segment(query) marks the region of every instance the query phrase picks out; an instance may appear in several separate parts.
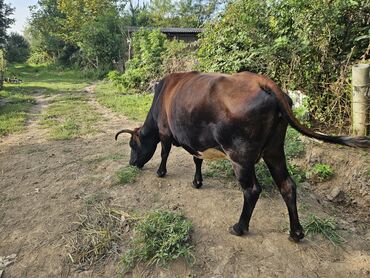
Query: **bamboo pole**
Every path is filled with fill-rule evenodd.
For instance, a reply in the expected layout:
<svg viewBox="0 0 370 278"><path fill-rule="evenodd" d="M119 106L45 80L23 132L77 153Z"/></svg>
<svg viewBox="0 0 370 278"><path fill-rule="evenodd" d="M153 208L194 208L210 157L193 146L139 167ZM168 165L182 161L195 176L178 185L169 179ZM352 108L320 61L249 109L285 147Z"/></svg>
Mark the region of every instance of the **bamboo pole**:
<svg viewBox="0 0 370 278"><path fill-rule="evenodd" d="M352 131L353 135L358 136L367 136L367 125L369 120L369 113L368 100L370 96L369 93L369 85L370 81L369 78L370 64L357 64L352 67Z"/></svg>

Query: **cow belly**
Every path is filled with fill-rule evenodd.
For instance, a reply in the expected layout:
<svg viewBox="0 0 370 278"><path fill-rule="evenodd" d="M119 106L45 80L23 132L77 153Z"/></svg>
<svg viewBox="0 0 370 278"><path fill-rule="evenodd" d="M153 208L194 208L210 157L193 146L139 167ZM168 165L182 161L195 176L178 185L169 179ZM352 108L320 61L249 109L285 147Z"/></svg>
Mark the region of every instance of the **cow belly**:
<svg viewBox="0 0 370 278"><path fill-rule="evenodd" d="M201 159L212 160L217 160L226 158L226 154L216 149L212 148L211 148L199 153L198 151L199 155L195 157L197 157Z"/></svg>

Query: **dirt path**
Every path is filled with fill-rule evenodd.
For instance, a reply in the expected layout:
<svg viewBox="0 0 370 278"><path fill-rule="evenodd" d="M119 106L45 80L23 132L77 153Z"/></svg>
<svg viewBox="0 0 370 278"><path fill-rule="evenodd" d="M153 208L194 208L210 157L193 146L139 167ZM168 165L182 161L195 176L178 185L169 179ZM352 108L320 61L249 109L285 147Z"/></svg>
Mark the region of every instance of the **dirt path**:
<svg viewBox="0 0 370 278"><path fill-rule="evenodd" d="M129 153L127 137L116 143L113 138L116 131L125 127L131 128L137 125L99 105L94 98L93 87L84 89L91 97L90 104L105 117L96 124L100 132L86 137L64 141L48 141L45 135L47 131L39 126L39 114L48 106L48 99L39 96L26 130L22 133L1 139L0 146L0 257L16 253L17 261L6 269L2 278L21 277L113 277L115 272L116 262L112 261L96 270L80 272L71 269L66 263L66 236L70 233L73 223L83 208L87 198L101 194L110 195L113 205L128 211L164 208L183 211L194 223L193 241L195 245L196 263L190 268L182 262L176 262L169 270L137 268L128 276L137 277L364 277L370 274L370 233L367 226L359 232L342 232L347 242L341 247L334 247L329 242L319 238L296 244L289 242L286 229L288 220L287 211L281 197L261 198L258 203L251 224L251 234L243 237L232 237L227 231L228 226L234 223L238 218L242 202L242 195L240 191L215 179L205 179L204 186L200 191L190 187L194 169L192 157L179 148L173 148L168 163L168 176L164 179L157 178L155 173L159 163L159 150L143 170L137 182L123 186L113 185L113 175L121 167L127 164ZM300 204L305 204L313 212L322 214L322 208L312 193L300 192ZM124 155L122 159L116 160L108 158L116 154Z"/></svg>

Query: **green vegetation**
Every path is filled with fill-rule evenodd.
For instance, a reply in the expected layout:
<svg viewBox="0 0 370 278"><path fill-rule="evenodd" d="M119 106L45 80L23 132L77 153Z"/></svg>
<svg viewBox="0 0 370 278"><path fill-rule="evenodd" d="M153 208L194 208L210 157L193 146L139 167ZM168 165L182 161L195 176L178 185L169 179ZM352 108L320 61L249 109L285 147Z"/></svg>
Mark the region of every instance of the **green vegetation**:
<svg viewBox="0 0 370 278"><path fill-rule="evenodd" d="M109 74L110 79L115 82L115 84L122 86L123 91L131 93L134 92L139 92L148 91L148 87L151 81L159 77L161 62L161 55L164 51L164 44L166 39L165 35L161 33L159 29L151 31L143 29L142 29L134 34L132 40L132 49L135 54L133 58L127 61L125 67L126 68L125 72L121 75L119 73L115 72Z"/></svg>
<svg viewBox="0 0 370 278"><path fill-rule="evenodd" d="M95 132L97 131L96 124L100 117L88 103L88 96L76 92L74 93L68 93L55 97L42 117L43 117L41 124L50 129L49 135L51 139L58 140L63 140L75 138L84 135Z"/></svg>
<svg viewBox="0 0 370 278"><path fill-rule="evenodd" d="M66 139L82 135L93 131L92 125L94 120L99 118L87 103L87 97L83 95L80 91L89 84L85 81L81 81L81 79L87 80L83 75L73 70L64 70L54 66L17 64L9 66L6 72L7 76L16 76L23 81L19 84L6 84L4 90L0 91L0 136L22 130L29 115L29 110L35 102L35 95L42 95L46 97L57 95L48 110L43 116L43 122L46 127L52 127L51 137L57 139Z"/></svg>
<svg viewBox="0 0 370 278"><path fill-rule="evenodd" d="M6 49L6 58L7 62L12 63L25 63L29 57L30 53L30 47L28 42L22 35L15 33L11 33L7 40Z"/></svg>
<svg viewBox="0 0 370 278"><path fill-rule="evenodd" d="M126 252L122 257L122 266L124 270L128 270L135 266L138 262L147 262L148 265L155 265L165 267L169 264L168 263L179 258L183 258L190 263L193 261L192 247L190 243L190 234L192 226L191 222L182 215L168 211L153 211L155 212L150 212L137 222L134 228L134 235L131 249Z"/></svg>
<svg viewBox="0 0 370 278"><path fill-rule="evenodd" d="M223 72L230 73L245 70L265 74L280 84L283 89L302 90L309 98L309 108L315 119L328 126L349 127L350 99L351 94L350 81L351 65L361 60L366 62L368 56L367 49L369 41L368 25L369 11L364 5L364 1L358 0L349 1L335 0L329 2L321 0L304 1L298 0L276 1L265 0L261 1L238 0L230 1L222 15L206 25L200 42L199 57L199 68L204 71Z"/></svg>
<svg viewBox="0 0 370 278"><path fill-rule="evenodd" d="M128 50L127 31L124 26L181 27L198 27L213 16L223 4L218 0L199 0L159 1L107 0L71 0L44 0L31 7L31 15L26 34L31 46L32 51L30 61L35 63L54 62L69 66L76 66L80 68L92 68L102 73L114 68L121 68L127 58Z"/></svg>
<svg viewBox="0 0 370 278"><path fill-rule="evenodd" d="M126 93L138 93L150 91L156 80L160 79L166 74L179 71L192 70L195 64L195 52L192 46L176 40L171 41L167 40L165 35L161 33L159 29L151 30L141 29L132 36L132 50L135 54L133 58L127 61L125 65L125 72L122 74L114 70L108 74L108 78L113 81L116 86L122 91Z"/></svg>
<svg viewBox="0 0 370 278"><path fill-rule="evenodd" d="M68 255L69 261L79 269L86 270L98 263L110 258L114 259L118 255L122 255L120 265L121 271L126 271L134 267L137 263L142 262L152 265L167 266L171 261L182 258L192 264L194 257L192 252L193 248L190 242L190 236L192 225L183 215L168 211L151 211L142 216L133 216L117 208L113 208L108 205L109 201L109 195L101 192L88 197L85 201L86 205L84 213L78 216L78 220L75 224L74 230L67 236L67 247L69 251ZM129 245L131 249L120 251L123 245L125 246Z"/></svg>
<svg viewBox="0 0 370 278"><path fill-rule="evenodd" d="M140 171L137 167L133 166L127 166L117 171L116 174L117 179L120 184L125 184L134 182L136 177L137 177L140 172Z"/></svg>
<svg viewBox="0 0 370 278"><path fill-rule="evenodd" d="M218 178L222 178L229 179L234 177L234 171L230 162L230 161L225 159L225 160L206 161L206 169L204 173L204 176Z"/></svg>
<svg viewBox="0 0 370 278"><path fill-rule="evenodd" d="M285 146L284 146L286 157L288 160L299 157L303 155L305 151L305 147L300 138L300 133L294 129L289 126L287 130L285 142Z"/></svg>
<svg viewBox="0 0 370 278"><path fill-rule="evenodd" d="M27 117L27 113L32 106L35 102L34 98L25 94L21 92L16 93L12 93L11 90L0 91L0 136L16 132L23 130Z"/></svg>
<svg viewBox="0 0 370 278"><path fill-rule="evenodd" d="M325 181L330 179L334 174L334 172L330 165L326 164L319 163L314 165L312 170L314 175L321 181Z"/></svg>
<svg viewBox="0 0 370 278"><path fill-rule="evenodd" d="M153 98L153 94L143 94L129 95L121 93L111 82L102 82L97 85L96 90L96 94L98 102L114 111L126 116L131 119L135 120L144 121L152 103Z"/></svg>
<svg viewBox="0 0 370 278"><path fill-rule="evenodd" d="M330 241L333 245L338 245L343 242L343 238L336 233L336 224L334 220L333 219L325 218L320 218L313 214L310 214L306 220L302 221L303 223L303 227L307 235L315 235L319 234Z"/></svg>

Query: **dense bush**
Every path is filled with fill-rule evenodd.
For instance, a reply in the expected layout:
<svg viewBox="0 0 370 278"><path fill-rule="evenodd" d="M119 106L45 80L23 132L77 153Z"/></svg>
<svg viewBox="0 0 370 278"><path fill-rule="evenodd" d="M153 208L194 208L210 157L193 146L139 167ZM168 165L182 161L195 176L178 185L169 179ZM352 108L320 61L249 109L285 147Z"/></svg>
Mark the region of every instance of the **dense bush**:
<svg viewBox="0 0 370 278"><path fill-rule="evenodd" d="M133 57L125 63L125 71L122 75L118 71L113 71L108 74L108 78L116 83L124 92L128 93L143 92L150 91L152 86L156 80L160 79L163 75L174 72L191 70L194 66L195 62L195 48L192 46L180 41L170 41L166 39L165 35L161 33L159 29L152 30L142 29L135 33L132 39L132 51Z"/></svg>
<svg viewBox="0 0 370 278"><path fill-rule="evenodd" d="M19 63L26 62L29 57L30 53L30 48L29 44L25 38L21 35L16 33L11 33L9 37L7 38L6 47L6 57L7 61L11 63L14 62Z"/></svg>
<svg viewBox="0 0 370 278"><path fill-rule="evenodd" d="M149 86L149 81L155 79L160 74L161 58L161 54L164 50L164 45L166 38L160 31L159 29L151 31L146 29L142 29L135 33L132 39L132 47L133 57L125 63L126 69L123 75L120 75L112 73L108 76L126 89L125 90L133 92L138 90L140 92L147 90Z"/></svg>
<svg viewBox="0 0 370 278"><path fill-rule="evenodd" d="M167 40L165 44L165 50L162 54L162 59L161 74L163 75L175 72L186 71L191 71L195 67L196 61L196 44L189 44L182 41L174 40Z"/></svg>
<svg viewBox="0 0 370 278"><path fill-rule="evenodd" d="M206 71L235 72L245 70L266 74L276 81L285 89L299 89L310 96L310 109L316 119L329 125L340 127L345 124L344 119L348 119L350 115L350 98L349 79L350 65L355 61L362 58L366 58L364 54L368 45L368 37L370 13L369 6L358 0L345 1L341 0L326 1L322 0L303 1L297 0L276 1L270 0L257 1L247 0L238 0L228 5L224 13L218 18L206 26L200 44L199 55L200 69Z"/></svg>

